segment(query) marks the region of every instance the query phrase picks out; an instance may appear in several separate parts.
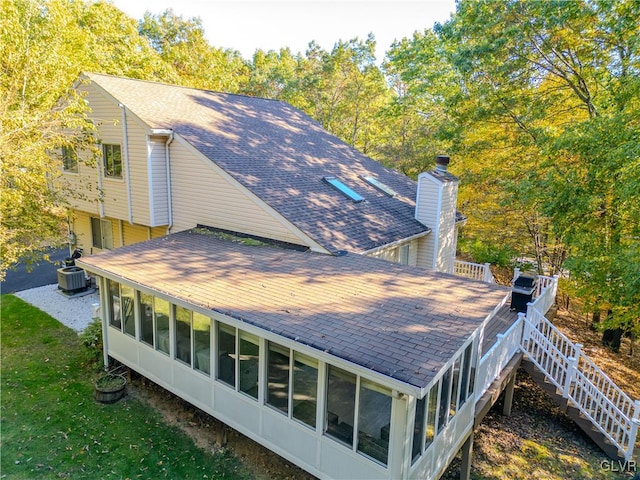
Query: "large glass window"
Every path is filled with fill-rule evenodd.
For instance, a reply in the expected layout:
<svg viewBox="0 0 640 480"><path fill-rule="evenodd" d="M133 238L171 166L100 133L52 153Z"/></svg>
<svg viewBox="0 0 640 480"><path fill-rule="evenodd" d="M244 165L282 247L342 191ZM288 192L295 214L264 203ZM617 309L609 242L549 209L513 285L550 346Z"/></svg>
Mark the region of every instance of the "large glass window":
<svg viewBox="0 0 640 480"><path fill-rule="evenodd" d="M436 428L436 419L438 400L439 383L435 383L430 390L429 395L425 427L425 451L431 444L435 436Z"/></svg>
<svg viewBox="0 0 640 480"><path fill-rule="evenodd" d="M424 424L425 410L428 397L426 396L421 399L416 400L415 411L414 429L412 443L412 461L414 461L420 456L422 447L422 441L424 434L425 425Z"/></svg>
<svg viewBox="0 0 640 480"><path fill-rule="evenodd" d="M112 225L111 221L93 217L91 218L92 238L92 244L94 248L105 249L113 249L113 242Z"/></svg>
<svg viewBox="0 0 640 480"><path fill-rule="evenodd" d="M236 376L235 371L236 344L235 339L236 333L235 328L221 323L218 323L218 356L219 360L218 365L218 373L217 378L221 381L235 387L235 380Z"/></svg>
<svg viewBox="0 0 640 480"><path fill-rule="evenodd" d="M156 349L162 352L169 354L170 352L169 321L170 303L167 301L154 296L154 315L156 339Z"/></svg>
<svg viewBox="0 0 640 480"><path fill-rule="evenodd" d="M151 346L154 346L153 327L153 296L142 292L139 294L140 300L140 312L141 330L140 337L141 341Z"/></svg>
<svg viewBox="0 0 640 480"><path fill-rule="evenodd" d="M176 358L181 361L191 366L191 318L192 314L190 310L180 306L176 306L175 311L175 324L176 346Z"/></svg>
<svg viewBox="0 0 640 480"><path fill-rule="evenodd" d="M464 352L462 370L462 378L460 388L459 401L459 405L462 406L466 401L468 397L469 375L470 374L471 358L473 344L469 344L466 348Z"/></svg>
<svg viewBox="0 0 640 480"><path fill-rule="evenodd" d="M460 365L462 354L455 360L453 367L452 380L452 392L450 398L450 403L449 414L451 418L456 414L457 410L458 392L458 387L460 379Z"/></svg>
<svg viewBox="0 0 640 480"><path fill-rule="evenodd" d="M256 399L258 398L258 385L259 363L259 340L256 336L240 331L239 334L239 363L240 379L239 390L247 394Z"/></svg>
<svg viewBox="0 0 640 480"><path fill-rule="evenodd" d="M102 146L103 160L104 176L110 178L122 178L122 158L120 145L110 144L103 144Z"/></svg>
<svg viewBox="0 0 640 480"><path fill-rule="evenodd" d="M449 397L451 389L451 367L444 373L440 383L441 387L440 392L440 400L438 422L438 434L442 429L446 425L448 421L449 407Z"/></svg>
<svg viewBox="0 0 640 480"><path fill-rule="evenodd" d="M193 316L194 353L194 368L207 374L210 374L210 340L211 318L194 311Z"/></svg>
<svg viewBox="0 0 640 480"><path fill-rule="evenodd" d="M124 324L124 333L129 335L135 338L135 291L132 287L121 285L121 299L122 317Z"/></svg>
<svg viewBox="0 0 640 480"><path fill-rule="evenodd" d="M109 279L107 279L107 285L109 300L109 322L111 326L121 329L121 319L120 298L120 294L119 283Z"/></svg>
<svg viewBox="0 0 640 480"><path fill-rule="evenodd" d="M272 342L268 342L268 376L267 403L286 413L288 412L289 386L289 349L281 346Z"/></svg>
<svg viewBox="0 0 640 480"><path fill-rule="evenodd" d="M469 377L469 381L468 385L469 385L467 394L467 398L471 397L474 392L475 376L476 372L476 368L474 364L475 360L474 359L471 355L471 353L469 353L470 359L469 364L470 368ZM471 345L467 348L470 349Z"/></svg>
<svg viewBox="0 0 640 480"><path fill-rule="evenodd" d="M356 381L356 375L341 369L330 364L328 367L327 391L326 424L325 432L332 437L353 446L353 438L355 407Z"/></svg>
<svg viewBox="0 0 640 480"><path fill-rule="evenodd" d="M388 454L392 401L391 392L379 385L361 378L359 394L358 423L358 441L357 450L362 453L386 465Z"/></svg>
<svg viewBox="0 0 640 480"><path fill-rule="evenodd" d="M292 416L295 418L312 427L316 427L317 390L318 384L318 361L297 352L294 352L293 373L293 391Z"/></svg>

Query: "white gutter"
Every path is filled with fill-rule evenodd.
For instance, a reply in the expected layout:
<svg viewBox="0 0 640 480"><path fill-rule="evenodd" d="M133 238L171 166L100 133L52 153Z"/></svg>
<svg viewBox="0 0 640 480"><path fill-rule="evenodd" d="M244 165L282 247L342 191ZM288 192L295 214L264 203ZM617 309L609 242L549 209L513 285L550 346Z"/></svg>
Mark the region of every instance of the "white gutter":
<svg viewBox="0 0 640 480"><path fill-rule="evenodd" d="M427 226L427 230L419 233L408 237L386 244L364 251L360 252L361 255L368 255L376 253L379 251L394 247L403 244L408 243L418 238L425 236L431 232L431 228L430 230Z"/></svg>
<svg viewBox="0 0 640 480"><path fill-rule="evenodd" d="M123 134L125 169L125 180L127 187L128 215L128 220L130 225L133 225L133 220L132 197L130 177L129 155L128 144L128 133L126 109L125 105L121 103L118 104L122 111Z"/></svg>

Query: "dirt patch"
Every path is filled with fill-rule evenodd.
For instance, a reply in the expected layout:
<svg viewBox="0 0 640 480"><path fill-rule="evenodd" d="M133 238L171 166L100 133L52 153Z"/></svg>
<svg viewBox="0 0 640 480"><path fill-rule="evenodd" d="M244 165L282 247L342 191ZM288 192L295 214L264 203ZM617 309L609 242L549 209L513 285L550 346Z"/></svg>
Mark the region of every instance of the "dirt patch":
<svg viewBox="0 0 640 480"><path fill-rule="evenodd" d="M212 453L216 453L227 450L240 460L243 466L255 480L312 480L316 478L305 471L247 437L227 426L208 414L132 371L130 381L129 394L139 399L161 413L167 423L180 429L192 438L194 442L199 448Z"/></svg>

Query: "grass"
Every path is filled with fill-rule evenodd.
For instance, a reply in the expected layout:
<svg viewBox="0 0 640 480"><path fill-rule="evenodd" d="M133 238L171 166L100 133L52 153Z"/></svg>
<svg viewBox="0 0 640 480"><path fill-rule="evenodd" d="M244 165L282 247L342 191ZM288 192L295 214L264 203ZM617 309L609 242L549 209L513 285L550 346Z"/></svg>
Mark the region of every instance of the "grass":
<svg viewBox="0 0 640 480"><path fill-rule="evenodd" d="M93 382L97 374L96 362L75 333L38 309L11 295L2 295L1 300L1 387L1 479L72 478L130 479L141 478L172 478L189 479L250 478L235 457L226 452L209 453L196 447L191 439L175 428L166 425L158 413L136 399L128 397L113 405L98 404L93 399Z"/></svg>

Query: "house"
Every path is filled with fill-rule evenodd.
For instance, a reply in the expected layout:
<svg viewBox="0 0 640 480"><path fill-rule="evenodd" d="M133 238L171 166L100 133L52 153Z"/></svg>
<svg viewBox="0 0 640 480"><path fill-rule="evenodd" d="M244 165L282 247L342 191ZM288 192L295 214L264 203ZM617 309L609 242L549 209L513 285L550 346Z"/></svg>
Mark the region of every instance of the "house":
<svg viewBox="0 0 640 480"><path fill-rule="evenodd" d="M568 404L586 397L589 410L617 454L626 458L633 451L640 405L622 394L599 398L595 408L591 385L603 385L603 391L613 391L600 372L591 368L578 347L556 332L544 315L554 301L557 279L541 276L527 311L517 314L509 308L510 289L486 281L486 267L455 262L456 228L465 220L455 209L458 179L447 171L448 158L441 157L435 170L421 174L417 183L378 164L326 132L305 115L282 102L209 92L88 73L76 87L85 90L104 153L95 169L67 157L64 177L78 193L71 222L72 238L88 253L76 262L95 277L100 288L105 360L112 357L320 478L438 478L461 447L464 453L461 477L468 478L474 428L505 387L512 396L515 369L523 360L554 383ZM464 268L471 279L458 275Z"/></svg>
<svg viewBox="0 0 640 480"><path fill-rule="evenodd" d="M343 251L379 257L401 263L452 272L455 253L456 227L466 219L455 210L457 179L446 172L446 160L439 175L424 174L417 182L370 159L329 133L304 113L281 101L219 93L97 74L84 74L75 87L84 94L91 109L90 117L97 127L102 156L94 166L77 160L70 151L62 151L65 168L63 178L72 194L70 228L73 243L90 254L202 225L267 238L324 253Z"/></svg>

